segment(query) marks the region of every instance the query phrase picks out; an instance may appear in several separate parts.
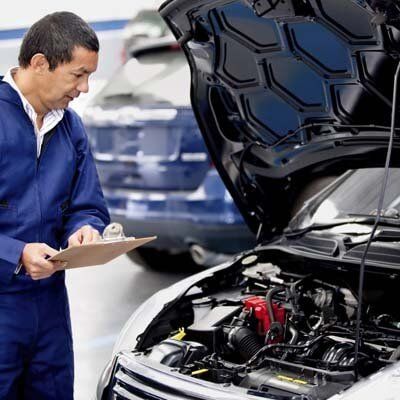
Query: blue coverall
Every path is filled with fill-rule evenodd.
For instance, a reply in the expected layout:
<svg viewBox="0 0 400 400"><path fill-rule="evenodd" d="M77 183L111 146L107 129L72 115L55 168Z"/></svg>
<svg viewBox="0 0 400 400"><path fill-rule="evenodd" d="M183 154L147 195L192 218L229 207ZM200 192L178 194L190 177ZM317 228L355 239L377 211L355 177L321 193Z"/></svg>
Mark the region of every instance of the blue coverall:
<svg viewBox="0 0 400 400"><path fill-rule="evenodd" d="M36 137L33 126L24 110L18 94L7 83L0 81L0 384L0 399L11 399L60 400L73 398L73 355L70 319L67 295L64 280L64 272L58 272L46 279L34 281L23 270L15 275L25 243L42 242L56 249L67 246L68 237L82 226L88 224L101 232L109 221L109 215L104 201L95 166L84 128L80 119L72 110L67 109L62 120L57 126L37 159Z"/></svg>

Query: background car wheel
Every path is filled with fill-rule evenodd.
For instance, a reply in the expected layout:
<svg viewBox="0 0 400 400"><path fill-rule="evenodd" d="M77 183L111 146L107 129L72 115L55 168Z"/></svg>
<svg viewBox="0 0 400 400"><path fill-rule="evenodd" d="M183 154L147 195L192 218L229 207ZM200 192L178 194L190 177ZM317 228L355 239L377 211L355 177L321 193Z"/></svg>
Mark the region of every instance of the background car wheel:
<svg viewBox="0 0 400 400"><path fill-rule="evenodd" d="M147 248L141 248L127 253L128 257L136 264L158 270L179 271L186 270L184 271L190 270L194 272L200 271L201 267L195 263L188 252L175 254L166 251Z"/></svg>

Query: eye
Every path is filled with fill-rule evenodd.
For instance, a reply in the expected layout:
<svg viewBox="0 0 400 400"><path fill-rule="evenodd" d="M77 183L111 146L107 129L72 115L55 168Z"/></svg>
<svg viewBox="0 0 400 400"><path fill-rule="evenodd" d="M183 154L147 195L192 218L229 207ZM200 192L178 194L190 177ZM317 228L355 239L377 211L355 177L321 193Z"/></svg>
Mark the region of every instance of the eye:
<svg viewBox="0 0 400 400"><path fill-rule="evenodd" d="M76 74L72 74L77 78L79 78L83 76L83 74L75 73Z"/></svg>

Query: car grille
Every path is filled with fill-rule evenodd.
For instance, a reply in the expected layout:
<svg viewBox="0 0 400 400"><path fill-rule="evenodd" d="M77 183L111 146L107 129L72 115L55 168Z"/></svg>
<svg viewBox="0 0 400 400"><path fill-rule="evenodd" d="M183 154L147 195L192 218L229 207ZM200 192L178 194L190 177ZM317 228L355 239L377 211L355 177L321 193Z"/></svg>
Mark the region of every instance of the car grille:
<svg viewBox="0 0 400 400"><path fill-rule="evenodd" d="M124 352L118 355L109 387L109 395L108 400L209 400L233 400L260 399L260 397L251 395L247 390L243 388L222 386L176 374L168 367L152 362L142 355L128 352Z"/></svg>
<svg viewBox="0 0 400 400"><path fill-rule="evenodd" d="M118 365L116 370L114 384L113 389L112 387L113 400L120 400L124 399L131 400L143 399L150 400L186 400L205 399L202 397L188 397L176 390L161 384L156 384L153 382L149 381L131 371L129 371L120 365Z"/></svg>

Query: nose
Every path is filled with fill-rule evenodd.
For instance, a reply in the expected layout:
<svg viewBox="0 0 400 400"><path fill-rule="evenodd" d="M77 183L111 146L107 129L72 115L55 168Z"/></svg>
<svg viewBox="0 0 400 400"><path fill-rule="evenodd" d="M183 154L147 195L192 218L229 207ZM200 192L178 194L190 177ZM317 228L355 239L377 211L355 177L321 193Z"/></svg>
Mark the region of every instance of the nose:
<svg viewBox="0 0 400 400"><path fill-rule="evenodd" d="M89 90L88 77L86 77L80 81L77 87L77 89L79 92L88 93Z"/></svg>

